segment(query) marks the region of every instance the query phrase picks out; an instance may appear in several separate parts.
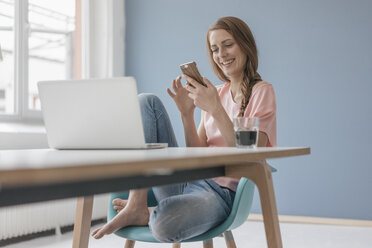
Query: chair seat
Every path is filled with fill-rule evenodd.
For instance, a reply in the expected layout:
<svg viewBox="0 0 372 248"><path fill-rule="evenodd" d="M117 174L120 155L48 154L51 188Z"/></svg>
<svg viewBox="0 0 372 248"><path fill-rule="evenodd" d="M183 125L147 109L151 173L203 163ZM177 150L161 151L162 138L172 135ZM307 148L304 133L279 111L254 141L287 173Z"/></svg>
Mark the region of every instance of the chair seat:
<svg viewBox="0 0 372 248"><path fill-rule="evenodd" d="M141 241L146 242L159 243L159 241L154 238L148 226L130 226L119 230L115 232L115 234L121 237L131 240Z"/></svg>
<svg viewBox="0 0 372 248"><path fill-rule="evenodd" d="M159 241L154 238L148 226L143 226L137 227L133 226L131 227L127 227L119 230L115 232L115 234L121 237L131 240L147 242L156 243L160 243ZM192 242L208 240L218 236L226 231L223 227L221 228L216 229L218 230L213 229L205 233L195 237L187 240L183 240L182 242Z"/></svg>

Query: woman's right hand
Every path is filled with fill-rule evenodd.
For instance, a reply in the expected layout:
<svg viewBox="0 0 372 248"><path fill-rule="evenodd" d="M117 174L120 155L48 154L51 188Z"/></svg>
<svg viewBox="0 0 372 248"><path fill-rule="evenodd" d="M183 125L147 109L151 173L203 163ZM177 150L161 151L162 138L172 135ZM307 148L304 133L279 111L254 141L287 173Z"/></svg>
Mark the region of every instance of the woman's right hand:
<svg viewBox="0 0 372 248"><path fill-rule="evenodd" d="M193 99L192 99L188 96L189 92L182 86L181 80L181 76L178 77L172 81L172 88L174 92L174 93L168 88L167 87L167 92L170 96L173 99L182 115L186 116L187 115L195 113L193 112L195 108L195 107Z"/></svg>

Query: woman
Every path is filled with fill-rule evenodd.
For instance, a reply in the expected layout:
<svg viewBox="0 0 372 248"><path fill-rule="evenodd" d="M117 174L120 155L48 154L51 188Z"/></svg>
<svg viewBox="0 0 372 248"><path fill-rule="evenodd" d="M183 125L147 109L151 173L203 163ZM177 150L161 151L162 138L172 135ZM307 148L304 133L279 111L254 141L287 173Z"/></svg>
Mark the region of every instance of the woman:
<svg viewBox="0 0 372 248"><path fill-rule="evenodd" d="M184 88L181 82L181 76L172 81L173 93L170 89L166 90L175 102L181 114L187 146L192 147L221 146L235 146L235 137L232 120L236 116L259 117L260 121L258 146L276 146L276 103L274 91L272 85L263 81L257 72L258 60L256 45L252 34L248 26L240 19L233 17L219 18L207 31L207 47L211 63L216 74L225 84L214 87L208 79L203 78L207 87L202 86L190 77L183 75L187 82ZM177 242L197 236L209 230L224 221L230 213L239 179L221 177L180 184L155 187L153 189L159 205L152 209L147 209L147 190L130 190L129 200L115 199L113 203L118 215L110 222L93 232L92 236L98 239L123 227L131 225L149 225L154 237L163 242ZM177 146L168 116L160 100L152 95L139 95L143 121L145 125L146 142L168 142L170 146ZM194 120L194 113L195 107L199 107L202 111L201 122L197 130Z"/></svg>

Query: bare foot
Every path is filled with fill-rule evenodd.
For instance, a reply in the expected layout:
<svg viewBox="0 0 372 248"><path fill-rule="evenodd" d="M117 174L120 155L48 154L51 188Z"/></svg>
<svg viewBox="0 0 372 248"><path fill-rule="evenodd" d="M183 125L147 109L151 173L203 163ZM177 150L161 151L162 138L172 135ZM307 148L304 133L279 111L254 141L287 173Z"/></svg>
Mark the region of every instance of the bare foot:
<svg viewBox="0 0 372 248"><path fill-rule="evenodd" d="M145 226L148 224L149 220L150 212L149 214L149 209L146 207L140 209L138 208L134 209L130 207L127 207L122 209L111 221L107 223L102 227L99 228L93 231L91 235L96 239L100 239L101 238L105 235L110 234L124 227L129 226Z"/></svg>
<svg viewBox="0 0 372 248"><path fill-rule="evenodd" d="M128 200L124 200L119 198L117 198L112 201L113 207L117 212L120 212L127 204Z"/></svg>

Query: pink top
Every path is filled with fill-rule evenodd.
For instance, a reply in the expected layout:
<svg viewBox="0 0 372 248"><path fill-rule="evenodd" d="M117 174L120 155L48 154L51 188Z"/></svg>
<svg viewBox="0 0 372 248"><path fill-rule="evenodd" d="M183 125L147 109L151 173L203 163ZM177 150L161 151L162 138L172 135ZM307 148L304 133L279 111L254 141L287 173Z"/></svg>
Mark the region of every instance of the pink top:
<svg viewBox="0 0 372 248"><path fill-rule="evenodd" d="M268 137L267 147L277 146L276 129L276 100L274 90L272 84L265 82L260 82L253 87L252 94L249 102L244 113L244 117L256 117L260 118L259 131L266 133ZM217 146L222 147L227 146L212 116L208 112L202 111L203 119L203 123L206 131L207 141L207 145L213 147ZM232 121L233 117L237 117L240 110L241 103L235 103L233 100L230 89L230 82L216 87L223 107ZM230 189L236 191L239 179L226 177L218 177L212 179L219 185Z"/></svg>

